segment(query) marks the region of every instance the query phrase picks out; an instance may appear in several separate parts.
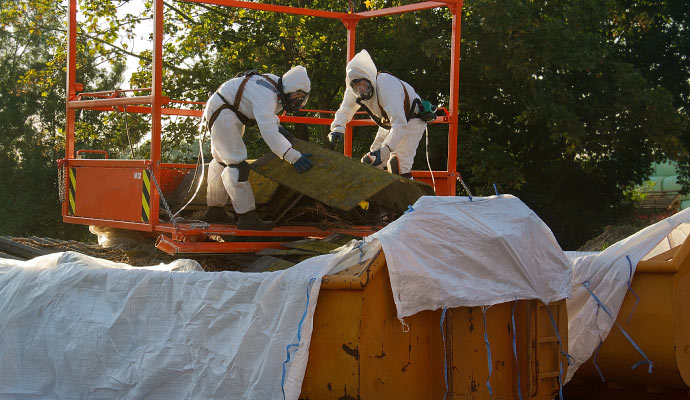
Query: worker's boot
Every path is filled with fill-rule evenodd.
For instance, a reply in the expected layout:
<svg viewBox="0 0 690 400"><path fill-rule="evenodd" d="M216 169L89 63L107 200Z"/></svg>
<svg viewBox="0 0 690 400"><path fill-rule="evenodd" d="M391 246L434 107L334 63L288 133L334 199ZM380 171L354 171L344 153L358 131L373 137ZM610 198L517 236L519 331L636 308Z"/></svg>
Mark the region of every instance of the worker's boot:
<svg viewBox="0 0 690 400"><path fill-rule="evenodd" d="M225 211L224 207L218 206L209 206L206 211L202 218L203 221L210 223L233 224L235 220Z"/></svg>
<svg viewBox="0 0 690 400"><path fill-rule="evenodd" d="M237 228L243 230L268 230L272 229L276 224L272 221L263 221L257 214L255 210L252 210L242 214L238 214Z"/></svg>

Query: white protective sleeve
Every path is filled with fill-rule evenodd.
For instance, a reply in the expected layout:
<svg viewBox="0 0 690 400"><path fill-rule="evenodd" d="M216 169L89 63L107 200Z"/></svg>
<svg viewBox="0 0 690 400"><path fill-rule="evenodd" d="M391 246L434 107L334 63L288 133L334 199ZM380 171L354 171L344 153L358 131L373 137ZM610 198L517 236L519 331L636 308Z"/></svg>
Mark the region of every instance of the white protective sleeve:
<svg viewBox="0 0 690 400"><path fill-rule="evenodd" d="M381 148L384 141L388 135L389 134L389 130L379 127L375 138L370 147L370 151L372 151L372 152Z"/></svg>
<svg viewBox="0 0 690 400"><path fill-rule="evenodd" d="M345 91L343 99L340 106L336 112L332 123L329 130L344 133L346 125L351 120L356 112L360 107L356 101L357 97L349 86L348 86Z"/></svg>

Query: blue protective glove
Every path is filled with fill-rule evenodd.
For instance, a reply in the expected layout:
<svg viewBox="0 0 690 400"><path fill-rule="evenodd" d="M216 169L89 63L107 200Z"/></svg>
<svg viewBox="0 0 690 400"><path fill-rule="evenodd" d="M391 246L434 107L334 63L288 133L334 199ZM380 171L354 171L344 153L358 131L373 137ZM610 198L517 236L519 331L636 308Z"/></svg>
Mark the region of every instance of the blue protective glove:
<svg viewBox="0 0 690 400"><path fill-rule="evenodd" d="M312 156L312 154L303 153L301 156L293 165L299 174L309 171L313 166L313 163L307 158Z"/></svg>
<svg viewBox="0 0 690 400"><path fill-rule="evenodd" d="M285 128L283 126L279 125L278 128L279 133L284 136L284 137L290 141L295 138L294 135Z"/></svg>
<svg viewBox="0 0 690 400"><path fill-rule="evenodd" d="M344 134L341 132L333 131L328 134L329 143L330 142L334 147L340 141L344 141Z"/></svg>
<svg viewBox="0 0 690 400"><path fill-rule="evenodd" d="M368 153L363 156L361 160L362 163L367 164L374 166L377 166L382 163L381 157L381 153L380 148L376 150Z"/></svg>

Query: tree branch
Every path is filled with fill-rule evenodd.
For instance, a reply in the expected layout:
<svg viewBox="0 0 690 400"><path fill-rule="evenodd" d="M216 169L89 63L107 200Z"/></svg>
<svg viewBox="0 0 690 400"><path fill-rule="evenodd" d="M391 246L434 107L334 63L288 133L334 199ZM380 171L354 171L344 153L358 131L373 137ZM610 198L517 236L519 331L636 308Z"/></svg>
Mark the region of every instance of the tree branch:
<svg viewBox="0 0 690 400"><path fill-rule="evenodd" d="M198 25L198 22L177 8L173 6L169 3L164 1L164 5L176 12L177 14L186 20L190 23L194 25Z"/></svg>
<svg viewBox="0 0 690 400"><path fill-rule="evenodd" d="M152 59L132 52L108 42L106 40L86 34L87 33L80 33L79 35L101 43L109 46L116 51L120 53L134 57L148 62L152 62ZM191 71L174 66L166 62L163 62L163 65L167 68L176 72L188 75L192 75ZM61 29L46 27L42 27L42 29L61 32L66 33L66 29Z"/></svg>
<svg viewBox="0 0 690 400"><path fill-rule="evenodd" d="M200 7L209 11L217 14L225 18L227 18L230 16L226 13L223 13L214 8L201 3L196 3L196 6ZM181 1L179 0L173 0L176 1Z"/></svg>

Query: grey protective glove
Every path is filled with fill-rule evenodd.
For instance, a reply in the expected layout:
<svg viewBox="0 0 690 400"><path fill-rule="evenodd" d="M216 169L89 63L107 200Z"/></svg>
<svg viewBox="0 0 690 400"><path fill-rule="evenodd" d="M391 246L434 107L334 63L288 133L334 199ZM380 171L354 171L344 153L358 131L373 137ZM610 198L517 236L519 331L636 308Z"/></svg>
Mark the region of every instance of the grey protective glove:
<svg viewBox="0 0 690 400"><path fill-rule="evenodd" d="M389 146L385 145L380 148L374 151L372 151L364 155L361 160L362 163L369 164L373 166L377 166L382 163L387 162L390 157L391 152Z"/></svg>
<svg viewBox="0 0 690 400"><path fill-rule="evenodd" d="M301 156L293 166L294 166L298 173L303 173L308 171L313 167L313 163L306 157L311 157L312 155L313 154L303 153Z"/></svg>
<svg viewBox="0 0 690 400"><path fill-rule="evenodd" d="M344 141L344 134L341 132L335 131L331 131L328 135L329 142L334 146L340 141Z"/></svg>
<svg viewBox="0 0 690 400"><path fill-rule="evenodd" d="M293 148L289 148L286 152L283 158L294 166L298 173L303 173L309 170L313 167L313 163L306 157L311 157L312 155L307 153L303 154Z"/></svg>

